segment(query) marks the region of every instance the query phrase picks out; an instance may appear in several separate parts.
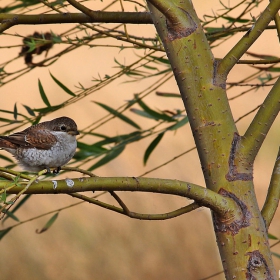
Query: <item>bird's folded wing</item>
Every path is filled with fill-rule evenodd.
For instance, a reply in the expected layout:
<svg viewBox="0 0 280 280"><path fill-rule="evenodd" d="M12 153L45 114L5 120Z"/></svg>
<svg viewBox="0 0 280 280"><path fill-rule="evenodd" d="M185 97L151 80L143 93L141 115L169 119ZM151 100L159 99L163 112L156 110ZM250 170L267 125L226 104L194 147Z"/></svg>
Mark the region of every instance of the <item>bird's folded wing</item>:
<svg viewBox="0 0 280 280"><path fill-rule="evenodd" d="M15 133L11 135L7 136L0 136L1 141L0 142L0 143L4 141L7 142L7 141L11 143L12 144L17 146L18 149L20 147L25 148L29 148L46 149L50 149L57 141L56 137L47 130L37 130L35 131L29 130L27 134L26 131Z"/></svg>

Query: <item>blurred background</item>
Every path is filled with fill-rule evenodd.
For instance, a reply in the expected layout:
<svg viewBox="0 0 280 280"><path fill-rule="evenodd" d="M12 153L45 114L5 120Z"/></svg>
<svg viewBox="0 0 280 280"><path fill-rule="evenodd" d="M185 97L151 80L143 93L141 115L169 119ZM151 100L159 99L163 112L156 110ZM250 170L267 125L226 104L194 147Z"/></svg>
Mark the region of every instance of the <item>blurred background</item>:
<svg viewBox="0 0 280 280"><path fill-rule="evenodd" d="M209 210L201 208L190 213L170 220L160 221L143 221L131 219L87 203L82 203L59 212L59 217L49 230L41 234L34 232L43 227L55 210L80 202L66 195L33 195L25 205L15 214L22 222L50 212L50 214L23 224L10 231L0 242L0 249L2 256L0 263L1 279L98 279L102 280L113 279L202 279L222 270ZM51 105L59 104L67 99L67 94L51 79L50 72L75 93L80 83L85 87L92 85L93 77L112 75L118 71L114 59L126 65L134 61L136 53L142 50L111 48L105 46L91 48L84 46L62 57L48 67L38 67L0 88L1 110L13 110L16 102L19 111L24 109L21 104L27 105L31 108L45 107L38 90L38 79L40 79ZM138 176L195 146L189 124L177 131L167 133L153 152L145 167L143 163L143 154L154 137L148 137L142 141L128 145L123 153L116 159L93 171L97 176ZM73 118L81 131L108 113L92 101L102 102L116 109L125 101L132 99L135 94L154 84L158 77L154 77L131 83L125 76L75 103L45 116L41 121L49 120L63 115ZM254 179L259 205L263 205L279 144L279 116L266 139L255 163ZM146 175L146 177L177 179L205 186L196 150L195 150ZM189 204L186 199L164 195L132 193L119 193L131 211L146 213L165 213ZM71 28L70 24L62 25L15 26L9 29L0 38L0 64L18 55L21 49L22 38L8 35L17 34L23 36L32 35L34 31L60 34ZM230 102L236 120L263 102L270 88L262 87ZM248 51L255 53L279 55L279 42L275 30L267 30ZM162 98L153 93L145 97L145 102L154 110L172 110L183 109L182 101L178 98ZM98 128L95 132L112 136L133 132L132 126L115 119ZM193 2L199 17L223 9L218 0ZM216 58L222 58L245 33L240 33L213 49ZM155 37L155 28L151 25L127 25L128 31L138 36ZM231 73L228 82L236 82L256 71L238 64ZM162 92L179 93L175 80L172 78L157 89ZM12 72L25 67L24 58L20 57L9 64L4 70ZM269 231L273 235L280 237L279 224L280 215L278 210ZM243 134L254 115L254 112L237 123L240 134ZM142 127L147 127L154 122L146 118L136 117L137 123ZM105 3L95 1L85 4L93 10L100 10ZM55 44L48 54L50 56L64 49L65 45ZM237 87L229 92L229 98L244 92L243 88ZM65 173L56 178L81 177L79 173ZM116 203L108 193L99 198L108 203ZM120 44L116 39L106 39L103 44ZM91 137L84 137L81 141L90 144L96 141ZM34 62L44 60L45 53L34 57ZM17 222L9 220L2 225L2 229ZM275 268L280 270L280 261L274 257ZM259 7L260 12L269 1L262 1ZM10 1L2 0L0 4L1 8L5 7ZM224 279L223 273L210 279ZM273 252L280 253L280 246L275 246ZM19 45L5 50L3 46ZM127 112L128 117L135 118L132 112ZM0 133L4 132L7 127L0 127ZM0 160L1 166L8 163ZM0 118L6 115L0 111ZM35 10L29 13L39 13ZM4 151L0 153L9 156ZM77 11L69 8L70 12ZM82 168L91 166L86 164Z"/></svg>

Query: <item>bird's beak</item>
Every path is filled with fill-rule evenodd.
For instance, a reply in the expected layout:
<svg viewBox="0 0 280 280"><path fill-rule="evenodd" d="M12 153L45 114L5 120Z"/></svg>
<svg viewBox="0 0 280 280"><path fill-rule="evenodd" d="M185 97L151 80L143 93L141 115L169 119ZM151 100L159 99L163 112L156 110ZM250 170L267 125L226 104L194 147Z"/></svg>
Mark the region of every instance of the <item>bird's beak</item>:
<svg viewBox="0 0 280 280"><path fill-rule="evenodd" d="M68 135L69 134L73 136L81 134L78 132L80 131L75 130L71 131L68 131Z"/></svg>

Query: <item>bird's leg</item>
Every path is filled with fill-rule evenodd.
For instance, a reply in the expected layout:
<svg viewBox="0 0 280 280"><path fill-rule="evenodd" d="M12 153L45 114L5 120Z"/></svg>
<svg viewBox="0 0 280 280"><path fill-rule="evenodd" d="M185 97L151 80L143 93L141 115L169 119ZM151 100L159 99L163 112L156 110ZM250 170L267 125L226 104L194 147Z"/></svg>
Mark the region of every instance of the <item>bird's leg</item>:
<svg viewBox="0 0 280 280"><path fill-rule="evenodd" d="M58 167L57 168L53 170L53 174L58 174L60 172L61 168L60 166Z"/></svg>
<svg viewBox="0 0 280 280"><path fill-rule="evenodd" d="M52 172L51 171L49 167L45 167L45 169L48 171L44 174L48 174Z"/></svg>

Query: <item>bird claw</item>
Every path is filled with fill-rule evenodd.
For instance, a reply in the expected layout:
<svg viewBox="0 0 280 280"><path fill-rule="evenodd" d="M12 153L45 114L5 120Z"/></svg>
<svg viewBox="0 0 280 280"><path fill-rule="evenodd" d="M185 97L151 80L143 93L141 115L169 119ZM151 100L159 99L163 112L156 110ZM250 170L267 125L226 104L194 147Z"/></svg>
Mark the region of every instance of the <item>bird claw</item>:
<svg viewBox="0 0 280 280"><path fill-rule="evenodd" d="M60 166L58 167L57 168L53 170L53 174L58 174L60 172L61 168Z"/></svg>
<svg viewBox="0 0 280 280"><path fill-rule="evenodd" d="M62 167L58 167L54 169L51 171L52 170L48 167L44 168L48 171L44 174L49 174L53 173L54 174L58 174L60 172L61 168Z"/></svg>

